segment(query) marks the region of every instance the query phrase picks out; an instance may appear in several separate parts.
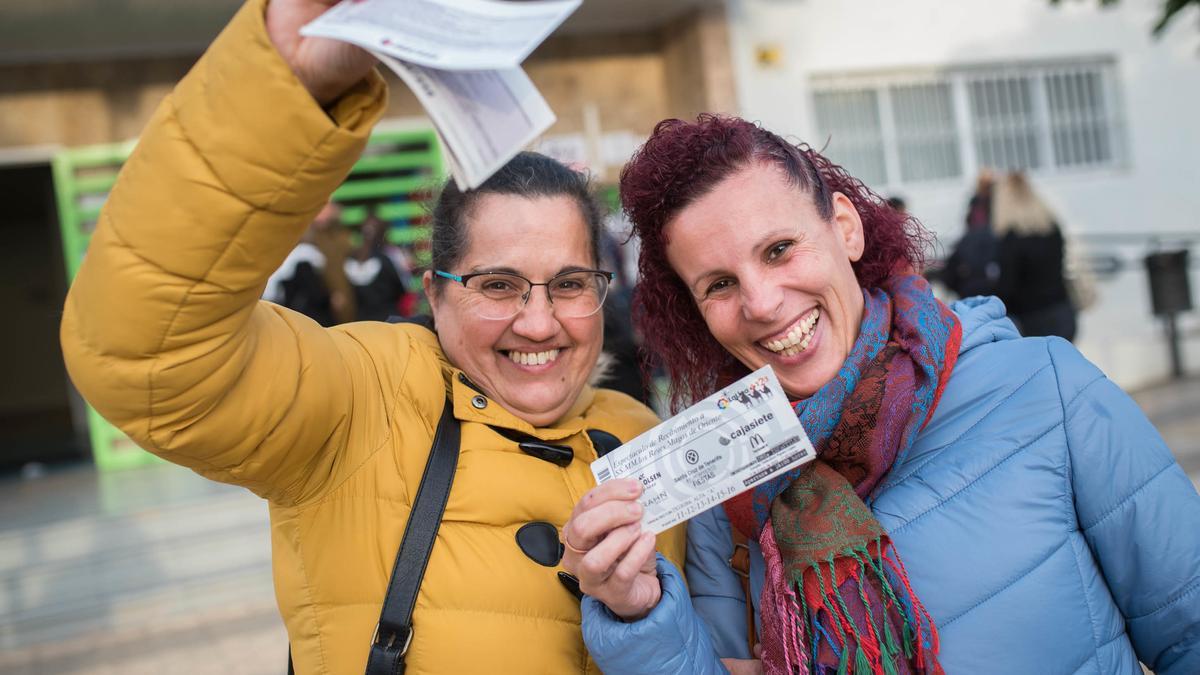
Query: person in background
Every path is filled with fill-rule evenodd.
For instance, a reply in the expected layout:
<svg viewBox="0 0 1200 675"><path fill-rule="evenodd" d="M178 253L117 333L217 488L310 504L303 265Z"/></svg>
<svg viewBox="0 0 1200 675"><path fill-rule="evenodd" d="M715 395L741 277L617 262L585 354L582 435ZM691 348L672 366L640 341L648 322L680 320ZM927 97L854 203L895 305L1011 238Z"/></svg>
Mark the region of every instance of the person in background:
<svg viewBox="0 0 1200 675"><path fill-rule="evenodd" d="M1000 272L997 241L992 226L992 193L995 182L993 173L985 168L978 176L975 192L970 198L965 219L965 230L939 274L936 278L961 298L992 295L996 293Z"/></svg>
<svg viewBox="0 0 1200 675"><path fill-rule="evenodd" d="M357 320L372 320L385 321L394 316L402 316L402 305L411 284L412 274L411 263L404 251L387 240L388 224L372 212L363 223L361 229L361 243L345 260L344 274L354 291Z"/></svg>
<svg viewBox="0 0 1200 675"><path fill-rule="evenodd" d="M604 307L605 336L601 361L594 384L620 391L645 404L650 404L650 398L640 365L639 348L634 332L628 293L614 287Z"/></svg>
<svg viewBox="0 0 1200 675"><path fill-rule="evenodd" d="M326 327L355 320L357 312L355 292L348 279L344 267L350 247L349 234L341 224L341 209L331 200L318 213L301 240L269 278L263 294L264 299L304 314Z"/></svg>
<svg viewBox="0 0 1200 675"><path fill-rule="evenodd" d="M628 251L628 233L623 236L614 231L615 217L610 214L602 233L601 256L603 268L614 270L615 275L604 310L605 320L605 332L604 347L595 384L623 392L643 403L650 404L650 398L640 365L639 346L633 327L631 304L632 290L636 281L627 274L626 256Z"/></svg>
<svg viewBox="0 0 1200 675"><path fill-rule="evenodd" d="M563 536L574 545L563 560L585 590L584 635L596 663L610 673L716 673L762 666L767 673L828 675L1074 673L1142 675L1139 659L1161 675L1195 675L1200 666L1200 495L1138 406L1071 345L1060 338L1021 337L996 298L974 297L949 307L937 300L918 271L929 237L916 221L887 206L876 194L823 155L738 118L703 115L696 121L664 120L622 171L620 197L641 242L638 319L649 349L666 364L676 408L720 390L754 369L772 367L816 451L815 459L693 518L688 525L687 582L666 560L628 586L607 585L613 563L649 553L632 551L623 507L636 499L604 483L578 503ZM734 527L749 541L749 593L732 567ZM749 661L747 601L761 641L761 665Z"/></svg>
<svg viewBox="0 0 1200 675"><path fill-rule="evenodd" d="M559 533L574 505L595 483L589 464L601 453L657 424L652 411L621 393L587 386L603 342L602 308L612 273L598 268L600 216L586 179L544 155L521 153L476 189L462 192L451 181L439 195L432 218L432 266L421 279L433 313L432 324L357 322L326 328L299 313L259 299L268 279L358 160L387 104L386 85L368 53L346 43L301 36L298 29L335 5L334 0L250 0L155 113L116 182L64 307L61 336L67 368L82 394L98 411L148 451L216 480L246 487L269 503L275 589L297 673L363 673L373 642L404 649L409 673L595 673L582 638L578 589L559 567ZM456 470L406 635L379 626L381 605L441 419L462 432ZM682 565L683 532L680 527L656 537L629 532L635 550L608 587L616 595L655 545Z"/></svg>
<svg viewBox="0 0 1200 675"><path fill-rule="evenodd" d="M999 275L994 293L1004 302L1007 312L1024 336L1057 336L1073 342L1076 332L1076 309L1071 300L1065 271L1066 247L1065 239L1054 214L1036 193L1022 173L1009 173L996 185L992 202L992 224L997 242Z"/></svg>

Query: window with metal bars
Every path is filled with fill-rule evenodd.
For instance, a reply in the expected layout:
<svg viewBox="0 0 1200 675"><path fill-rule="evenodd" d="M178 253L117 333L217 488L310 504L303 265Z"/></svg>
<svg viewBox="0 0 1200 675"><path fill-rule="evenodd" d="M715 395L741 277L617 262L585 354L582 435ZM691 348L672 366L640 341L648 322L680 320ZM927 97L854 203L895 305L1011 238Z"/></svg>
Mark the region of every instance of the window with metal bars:
<svg viewBox="0 0 1200 675"><path fill-rule="evenodd" d="M1106 102L1105 83L1101 73L1094 70L1066 68L1047 72L1045 78L1050 130L1057 166L1076 166L1101 165L1112 162L1115 158L1112 129L1114 125L1112 115Z"/></svg>
<svg viewBox="0 0 1200 675"><path fill-rule="evenodd" d="M838 159L849 171L868 184L886 182L887 176L884 154L884 146L877 92L870 89L847 89L824 92L817 92L814 96L814 105L818 123L826 136L838 138Z"/></svg>
<svg viewBox="0 0 1200 675"><path fill-rule="evenodd" d="M1108 168L1119 164L1123 137L1114 62L1107 58L1063 62L963 67L932 73L851 73L817 76L813 81L813 103L819 146L827 142L826 153L866 182L880 187L957 178L985 167L1000 170L1022 170L1040 173Z"/></svg>
<svg viewBox="0 0 1200 675"><path fill-rule="evenodd" d="M1040 168L1043 162L1039 152L1039 119L1035 112L1032 91L1035 83L1030 75L1000 75L969 78L967 82L974 142L979 165L999 170L1028 170Z"/></svg>
<svg viewBox="0 0 1200 675"><path fill-rule="evenodd" d="M899 179L904 182L951 178L961 175L960 152L949 82L899 85L889 86L899 166Z"/></svg>

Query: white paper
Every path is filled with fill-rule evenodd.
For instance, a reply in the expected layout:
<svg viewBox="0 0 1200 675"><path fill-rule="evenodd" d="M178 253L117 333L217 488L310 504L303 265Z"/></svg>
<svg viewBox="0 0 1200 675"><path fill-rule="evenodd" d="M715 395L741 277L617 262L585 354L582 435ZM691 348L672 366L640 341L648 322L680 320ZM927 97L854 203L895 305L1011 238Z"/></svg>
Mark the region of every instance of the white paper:
<svg viewBox="0 0 1200 675"><path fill-rule="evenodd" d="M344 0L299 31L304 35L337 39L368 49L410 87L434 123L456 184L463 190L477 187L554 123L555 115L518 64L580 5L581 0L542 0L516 3L493 0Z"/></svg>
<svg viewBox="0 0 1200 675"><path fill-rule="evenodd" d="M452 71L432 69L394 59L385 54L375 55L408 85L430 116L446 150L447 160L459 188L464 190L477 187L554 123L556 116L520 67L499 70L481 71Z"/></svg>
<svg viewBox="0 0 1200 675"><path fill-rule="evenodd" d="M544 0L525 2L502 2L495 0L345 0L301 29L301 35L331 38L353 43L370 51L386 53L394 58L432 68L447 70L488 70L515 68L580 5L581 0Z"/></svg>
<svg viewBox="0 0 1200 675"><path fill-rule="evenodd" d="M770 366L766 366L701 401L593 462L591 467L598 483L625 477L636 477L645 488L640 500L645 509L641 527L657 534L757 485L816 458L814 449Z"/></svg>

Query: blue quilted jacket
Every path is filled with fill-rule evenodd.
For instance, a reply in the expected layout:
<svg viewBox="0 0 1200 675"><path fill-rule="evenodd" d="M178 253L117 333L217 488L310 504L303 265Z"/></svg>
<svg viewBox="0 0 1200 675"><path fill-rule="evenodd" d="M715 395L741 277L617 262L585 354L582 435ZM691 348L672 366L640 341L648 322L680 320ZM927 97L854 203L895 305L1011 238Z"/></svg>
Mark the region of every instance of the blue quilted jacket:
<svg viewBox="0 0 1200 675"><path fill-rule="evenodd" d="M870 505L903 557L914 588L940 628L943 666L948 674L1073 673L1140 675L1139 660L1162 675L1200 675L1200 498L1158 434L1134 403L1065 340L1020 337L997 299L973 298L953 306L963 323L964 339L958 362L933 418L877 491ZM671 564L659 559L665 597L646 619L625 625L590 597L585 601L584 634L594 659L608 673L724 673L717 657L746 657L744 595L727 562L732 552L729 522L718 507L690 522L687 573L691 599ZM765 577L761 553L752 542L751 590L756 604Z"/></svg>

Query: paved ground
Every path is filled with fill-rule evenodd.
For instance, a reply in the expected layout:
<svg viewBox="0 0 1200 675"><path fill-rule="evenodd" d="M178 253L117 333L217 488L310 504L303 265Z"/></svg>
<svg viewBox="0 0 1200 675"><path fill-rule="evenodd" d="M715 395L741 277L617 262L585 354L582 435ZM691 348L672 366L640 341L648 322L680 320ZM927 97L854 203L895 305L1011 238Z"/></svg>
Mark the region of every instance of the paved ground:
<svg viewBox="0 0 1200 675"><path fill-rule="evenodd" d="M100 475L87 465L61 470L40 477L0 479L0 673L15 675L85 673L278 675L286 669L286 637L275 609L271 579L266 505L245 491L208 482L178 467L162 464L148 468ZM1135 397L1163 434L1186 470L1200 488L1200 377L1140 391Z"/></svg>
<svg viewBox="0 0 1200 675"><path fill-rule="evenodd" d="M30 480L10 480L0 485L0 673L151 673L278 674L286 669L286 638L273 599L266 504L247 492L206 481L185 470L164 463L149 468L100 475L89 466L75 467Z"/></svg>

